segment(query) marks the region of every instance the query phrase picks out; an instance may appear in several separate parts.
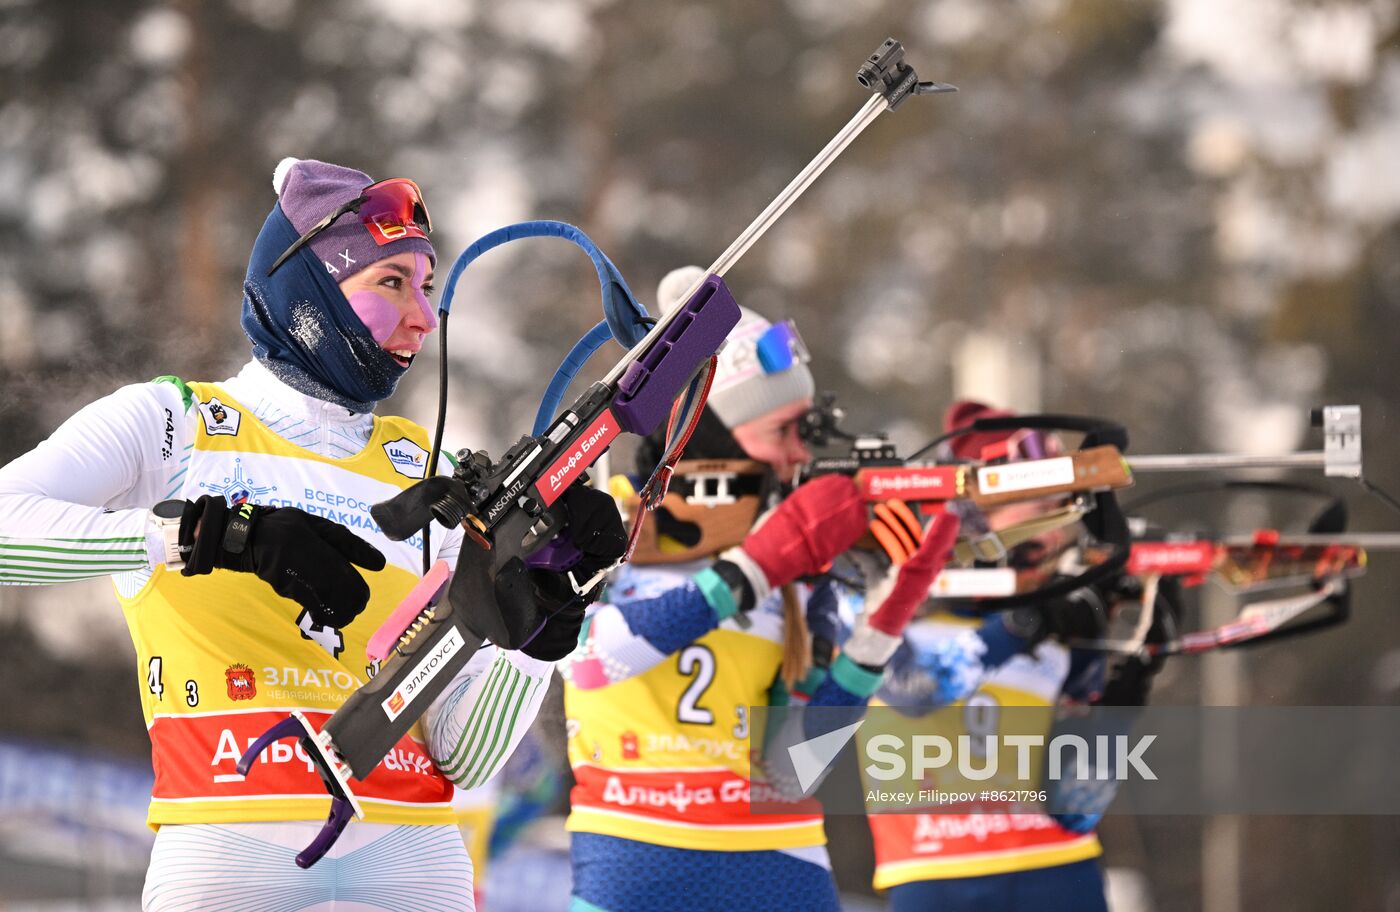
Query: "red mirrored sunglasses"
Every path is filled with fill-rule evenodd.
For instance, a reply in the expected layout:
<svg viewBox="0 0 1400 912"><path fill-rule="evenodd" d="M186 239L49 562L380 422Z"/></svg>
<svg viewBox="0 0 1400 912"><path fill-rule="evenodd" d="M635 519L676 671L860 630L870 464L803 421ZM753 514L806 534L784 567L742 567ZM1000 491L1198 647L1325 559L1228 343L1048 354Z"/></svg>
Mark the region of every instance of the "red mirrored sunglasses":
<svg viewBox="0 0 1400 912"><path fill-rule="evenodd" d="M382 246L405 237L426 237L431 230L431 220L420 189L411 179L393 178L366 186L359 196L340 206L303 234L279 256L268 272L269 277L290 257L347 213L356 213L378 245Z"/></svg>

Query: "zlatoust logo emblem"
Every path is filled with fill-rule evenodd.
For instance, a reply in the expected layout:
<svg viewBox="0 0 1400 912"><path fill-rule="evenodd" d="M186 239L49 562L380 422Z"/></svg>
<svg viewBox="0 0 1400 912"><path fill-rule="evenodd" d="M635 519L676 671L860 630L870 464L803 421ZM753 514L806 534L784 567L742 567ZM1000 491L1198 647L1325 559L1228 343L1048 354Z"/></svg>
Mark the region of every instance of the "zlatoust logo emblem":
<svg viewBox="0 0 1400 912"><path fill-rule="evenodd" d="M256 676L252 669L246 664L233 664L226 669L226 682L227 694L230 699L236 701L251 700L256 697Z"/></svg>

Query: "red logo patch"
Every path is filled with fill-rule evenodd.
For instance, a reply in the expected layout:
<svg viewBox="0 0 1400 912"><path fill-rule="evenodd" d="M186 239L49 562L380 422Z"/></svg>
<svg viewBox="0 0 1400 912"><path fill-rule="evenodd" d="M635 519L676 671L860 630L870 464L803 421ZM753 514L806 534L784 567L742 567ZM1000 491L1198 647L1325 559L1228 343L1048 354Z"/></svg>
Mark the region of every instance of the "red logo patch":
<svg viewBox="0 0 1400 912"><path fill-rule="evenodd" d="M1169 574L1208 573L1214 566L1216 555L1214 543L1203 541L1170 542L1137 542L1132 545L1127 570L1134 574L1160 573Z"/></svg>
<svg viewBox="0 0 1400 912"><path fill-rule="evenodd" d="M624 759L635 760L640 758L637 735L633 732L628 731L621 734L620 738L622 755Z"/></svg>
<svg viewBox="0 0 1400 912"><path fill-rule="evenodd" d="M242 664L230 665L226 670L226 684L228 697L233 701L250 700L256 697L256 676L249 666Z"/></svg>
<svg viewBox="0 0 1400 912"><path fill-rule="evenodd" d="M951 499L958 495L957 484L959 468L955 466L926 466L921 467L861 469L856 476L856 482L864 499L868 501L882 501L892 497L912 501L941 501Z"/></svg>
<svg viewBox="0 0 1400 912"><path fill-rule="evenodd" d="M551 505L569 485L601 455L620 432L619 426L610 410L606 410L589 426L575 435L564 452L546 471L545 475L537 481L536 486L545 505Z"/></svg>
<svg viewBox="0 0 1400 912"><path fill-rule="evenodd" d="M395 713L399 712L403 707L405 703L405 699L401 691L396 691L391 697L388 704L388 708Z"/></svg>

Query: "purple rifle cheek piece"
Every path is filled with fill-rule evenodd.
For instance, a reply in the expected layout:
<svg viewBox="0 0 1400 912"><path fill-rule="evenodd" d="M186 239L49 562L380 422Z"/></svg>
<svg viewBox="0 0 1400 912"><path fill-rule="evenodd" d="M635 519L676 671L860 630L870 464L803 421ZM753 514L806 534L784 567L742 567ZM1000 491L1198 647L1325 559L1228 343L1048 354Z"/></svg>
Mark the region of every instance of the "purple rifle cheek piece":
<svg viewBox="0 0 1400 912"><path fill-rule="evenodd" d="M378 344L383 345L388 339L398 325L400 318L398 307L373 290L359 290L349 295L347 299L352 309Z"/></svg>
<svg viewBox="0 0 1400 912"><path fill-rule="evenodd" d="M704 362L714 354L740 319L739 307L722 279L711 274L694 295L680 307L680 311L655 342L630 365L620 380L613 410L623 428L643 437L653 431L669 413L674 400Z"/></svg>
<svg viewBox="0 0 1400 912"><path fill-rule="evenodd" d="M563 572L575 566L582 557L582 554L572 541L561 534L525 558L525 564L532 568Z"/></svg>

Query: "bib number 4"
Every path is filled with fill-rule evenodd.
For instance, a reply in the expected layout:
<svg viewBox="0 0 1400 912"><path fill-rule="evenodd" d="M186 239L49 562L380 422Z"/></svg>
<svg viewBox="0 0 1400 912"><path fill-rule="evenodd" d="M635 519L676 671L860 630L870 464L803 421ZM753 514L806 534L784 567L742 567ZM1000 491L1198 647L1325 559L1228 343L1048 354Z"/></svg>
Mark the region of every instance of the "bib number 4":
<svg viewBox="0 0 1400 912"><path fill-rule="evenodd" d="M344 650L344 638L338 629L331 627L323 627L312 622L309 610L303 609L297 619L297 624L303 638L311 640L315 642L334 658L338 658Z"/></svg>

